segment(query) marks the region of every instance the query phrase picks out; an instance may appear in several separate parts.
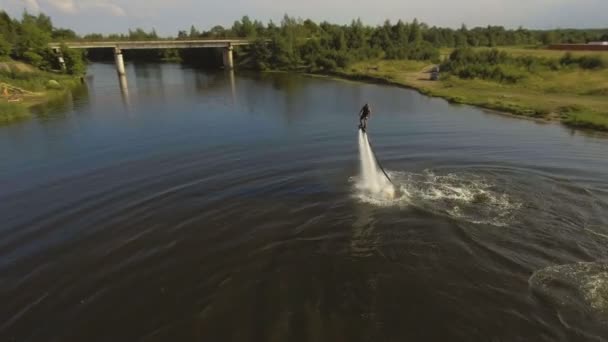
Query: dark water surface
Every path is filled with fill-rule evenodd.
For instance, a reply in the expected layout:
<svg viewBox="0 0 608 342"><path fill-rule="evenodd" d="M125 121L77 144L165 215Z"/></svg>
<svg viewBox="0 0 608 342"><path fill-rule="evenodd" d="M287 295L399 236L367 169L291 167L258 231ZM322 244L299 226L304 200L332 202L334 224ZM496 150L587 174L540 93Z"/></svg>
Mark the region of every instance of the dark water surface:
<svg viewBox="0 0 608 342"><path fill-rule="evenodd" d="M283 74L255 74L196 71L176 65L128 65L128 94L121 93L113 65L93 64L87 90L75 93L72 100L40 113L35 119L0 128L0 341L608 341L608 271L600 261L608 259L608 136L487 113L467 106L456 106L403 89ZM374 112L368 129L377 155L404 195L391 201L360 195L355 185L359 171L356 127L358 106L369 100Z"/></svg>

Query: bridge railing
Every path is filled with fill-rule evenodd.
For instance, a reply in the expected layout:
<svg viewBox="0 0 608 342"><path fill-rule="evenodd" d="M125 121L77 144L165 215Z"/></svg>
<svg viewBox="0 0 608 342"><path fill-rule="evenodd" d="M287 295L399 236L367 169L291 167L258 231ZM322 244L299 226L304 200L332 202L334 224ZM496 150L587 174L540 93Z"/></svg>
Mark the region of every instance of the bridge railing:
<svg viewBox="0 0 608 342"><path fill-rule="evenodd" d="M247 45L251 44L252 40L240 39L198 39L196 40L150 40L130 41L126 40L106 41L81 41L59 42L53 42L49 44L50 48L58 49L61 45L65 45L69 48L83 49L100 48L140 49L157 49L180 48L217 48L234 46Z"/></svg>

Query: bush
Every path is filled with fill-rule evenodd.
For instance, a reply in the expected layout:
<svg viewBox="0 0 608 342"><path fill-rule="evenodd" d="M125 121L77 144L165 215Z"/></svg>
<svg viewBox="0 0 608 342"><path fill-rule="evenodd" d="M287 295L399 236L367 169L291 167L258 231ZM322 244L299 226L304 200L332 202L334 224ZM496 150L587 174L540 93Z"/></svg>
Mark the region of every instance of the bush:
<svg viewBox="0 0 608 342"><path fill-rule="evenodd" d="M6 40L4 36L0 33L0 57L2 57L9 56L12 50L12 47L10 43Z"/></svg>
<svg viewBox="0 0 608 342"><path fill-rule="evenodd" d="M462 79L472 79L476 78L488 80L492 80L503 83L513 84L525 78L525 75L507 66L495 66L487 64L472 64L468 65L460 66L454 69L451 69L451 73L456 75Z"/></svg>
<svg viewBox="0 0 608 342"><path fill-rule="evenodd" d="M586 69L596 69L605 68L606 64L604 60L599 56L583 56L579 58L579 64L581 68Z"/></svg>
<svg viewBox="0 0 608 342"><path fill-rule="evenodd" d="M86 71L86 65L84 61L83 52L80 50L69 49L64 44L61 48L61 53L64 59L65 64L66 68L66 72L73 75L83 75Z"/></svg>
<svg viewBox="0 0 608 342"><path fill-rule="evenodd" d="M480 64L495 65L512 62L512 59L506 52L495 49L487 50L487 49L476 51L470 48L460 48L453 51L445 65L449 70L450 66L457 65Z"/></svg>
<svg viewBox="0 0 608 342"><path fill-rule="evenodd" d="M62 88L60 84L55 80L49 80L46 85L46 88L51 89L60 89Z"/></svg>
<svg viewBox="0 0 608 342"><path fill-rule="evenodd" d="M429 43L423 41L423 43L410 46L404 46L398 47L392 46L386 49L386 59L399 59L418 60L423 61L434 60L438 60L440 55L438 49L434 47Z"/></svg>
<svg viewBox="0 0 608 342"><path fill-rule="evenodd" d="M23 58L26 62L35 66L39 68L43 66L44 62L44 61L43 57L36 53L31 51L27 51L23 53Z"/></svg>
<svg viewBox="0 0 608 342"><path fill-rule="evenodd" d="M602 57L598 55L591 55L593 56L586 55L579 57L575 57L568 51L560 60L560 64L565 66L576 65L581 68L586 69L599 69L607 67L606 63Z"/></svg>
<svg viewBox="0 0 608 342"><path fill-rule="evenodd" d="M335 59L330 58L325 56L320 56L315 62L316 65L320 68L324 70L331 71L337 69L338 66Z"/></svg>

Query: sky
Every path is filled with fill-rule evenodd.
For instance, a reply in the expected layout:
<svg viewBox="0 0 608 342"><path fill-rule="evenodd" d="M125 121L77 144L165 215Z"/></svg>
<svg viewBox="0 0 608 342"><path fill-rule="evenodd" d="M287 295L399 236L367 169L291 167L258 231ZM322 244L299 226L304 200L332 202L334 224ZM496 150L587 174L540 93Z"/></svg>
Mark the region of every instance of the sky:
<svg viewBox="0 0 608 342"><path fill-rule="evenodd" d="M279 23L284 14L302 18L309 18L317 22L324 21L341 24L349 23L353 18L360 18L364 23L372 25L381 24L385 19L410 21L415 18L432 26L459 27L464 23L469 27L493 25L500 25L511 28L522 27L537 29L560 28L608 28L608 0L373 0L369 1L351 0L0 0L0 8L15 16L20 16L24 9L34 13L42 12L52 17L55 26L70 28L81 34L96 32L105 33L116 33L125 32L130 28L156 29L160 35L177 35L178 30L188 30L192 24L199 29L208 29L216 25L229 26L244 15L266 22L270 20Z"/></svg>

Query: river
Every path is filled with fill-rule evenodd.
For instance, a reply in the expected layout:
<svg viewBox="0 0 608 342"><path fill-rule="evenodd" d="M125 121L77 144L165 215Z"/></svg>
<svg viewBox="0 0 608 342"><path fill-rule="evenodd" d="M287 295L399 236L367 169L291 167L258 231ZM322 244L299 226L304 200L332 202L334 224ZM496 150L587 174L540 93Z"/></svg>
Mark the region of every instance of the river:
<svg viewBox="0 0 608 342"><path fill-rule="evenodd" d="M290 74L202 71L175 64L128 64L128 91L122 93L112 64L91 64L86 89L74 93L67 101L41 109L34 119L0 128L0 341L593 341L608 341L608 270L601 261L608 258L608 136L491 113L468 106L457 106L404 89ZM359 172L357 137L358 109L367 101L373 110L368 132L378 158L401 192L398 198L383 200L363 196L355 186Z"/></svg>

